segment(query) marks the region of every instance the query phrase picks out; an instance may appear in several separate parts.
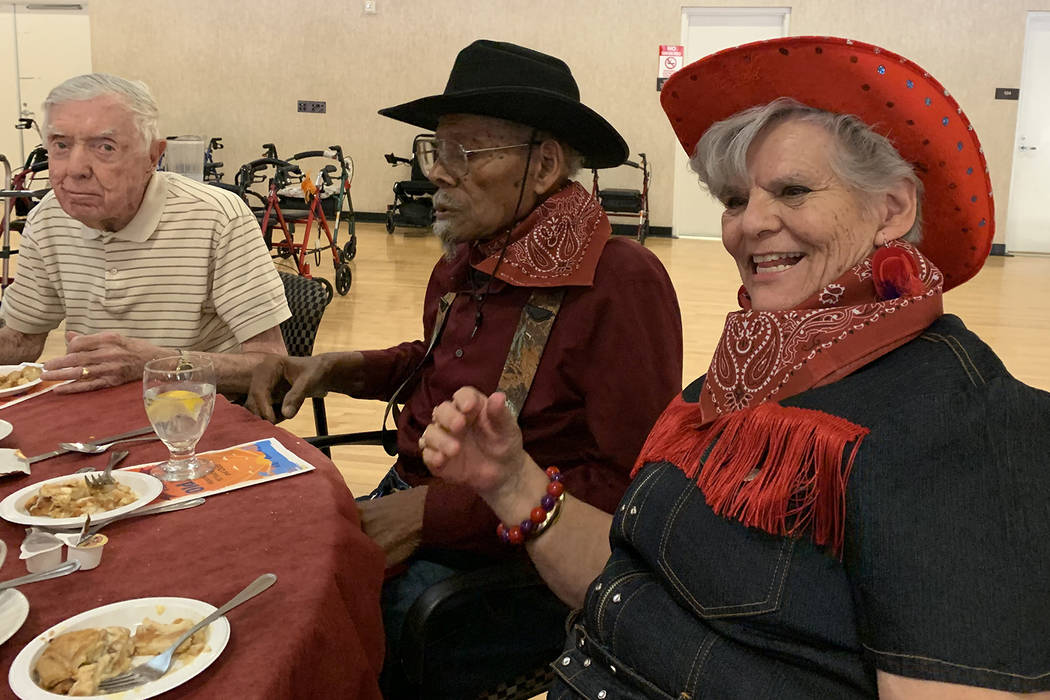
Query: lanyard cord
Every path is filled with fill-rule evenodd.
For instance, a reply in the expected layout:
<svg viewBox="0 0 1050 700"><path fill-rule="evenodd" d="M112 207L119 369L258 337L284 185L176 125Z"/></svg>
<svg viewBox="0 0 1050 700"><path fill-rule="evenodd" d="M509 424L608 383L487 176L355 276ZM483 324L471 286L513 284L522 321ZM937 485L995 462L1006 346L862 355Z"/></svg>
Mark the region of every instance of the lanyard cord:
<svg viewBox="0 0 1050 700"><path fill-rule="evenodd" d="M483 319L483 308L491 286L492 280L495 279L501 265L510 242L511 233L518 222L518 215L526 187L531 163L531 158L538 130L533 129L529 138L529 144L523 177L511 224L507 227L498 259L492 273L487 279L480 290L476 288L474 274L467 274L471 284L472 294L475 304L475 323L470 337L473 339L481 326Z"/></svg>

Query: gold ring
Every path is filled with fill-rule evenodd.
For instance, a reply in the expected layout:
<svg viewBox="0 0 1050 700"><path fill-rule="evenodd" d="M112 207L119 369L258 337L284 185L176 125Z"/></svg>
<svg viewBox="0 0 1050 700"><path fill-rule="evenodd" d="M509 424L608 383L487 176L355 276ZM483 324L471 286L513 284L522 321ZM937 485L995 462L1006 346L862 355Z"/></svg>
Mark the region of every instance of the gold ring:
<svg viewBox="0 0 1050 700"><path fill-rule="evenodd" d="M82 367L81 374L81 378L87 378L90 374L90 370L86 367Z"/></svg>

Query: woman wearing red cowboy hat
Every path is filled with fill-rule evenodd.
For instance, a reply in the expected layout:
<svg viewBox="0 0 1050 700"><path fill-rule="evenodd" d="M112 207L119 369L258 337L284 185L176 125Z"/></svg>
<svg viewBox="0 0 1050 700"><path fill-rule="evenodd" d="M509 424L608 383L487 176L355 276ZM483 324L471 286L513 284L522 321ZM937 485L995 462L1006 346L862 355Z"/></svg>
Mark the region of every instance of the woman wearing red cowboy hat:
<svg viewBox="0 0 1050 700"><path fill-rule="evenodd" d="M708 371L666 408L641 452L631 487L611 517L565 495L556 470L542 471L524 451L500 393L486 397L467 387L438 409L425 434L425 460L443 478L472 484L506 524L500 530L540 530L525 546L554 591L581 610L572 620L567 650L553 664L559 678L549 697L722 698L999 697L1050 690L1050 597L1043 584L1050 569L1050 482L1042 473L1050 446L1050 395L1014 380L990 348L942 308L942 293L976 275L990 249L994 216L986 166L973 128L945 89L914 63L881 48L844 39L799 37L742 46L710 56L682 70L666 83L660 100L703 183L724 203L723 243L740 268L742 311L730 314ZM550 496L536 514L528 510L545 488ZM540 527L514 526L525 515Z"/></svg>

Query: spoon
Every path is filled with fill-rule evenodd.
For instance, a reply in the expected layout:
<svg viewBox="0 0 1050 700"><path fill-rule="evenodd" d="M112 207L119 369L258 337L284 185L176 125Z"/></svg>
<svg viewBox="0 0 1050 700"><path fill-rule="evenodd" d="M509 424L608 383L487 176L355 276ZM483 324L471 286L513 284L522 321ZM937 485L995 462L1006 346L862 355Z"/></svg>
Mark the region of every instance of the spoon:
<svg viewBox="0 0 1050 700"><path fill-rule="evenodd" d="M77 560L70 560L50 570L31 574L2 582L0 582L0 590L16 587L30 583L59 577L73 572L79 570L81 566L81 562Z"/></svg>
<svg viewBox="0 0 1050 700"><path fill-rule="evenodd" d="M120 443L159 439L155 434L130 438L99 445L94 445L81 442L62 442L58 443L59 447L65 450L89 454L99 454L116 444Z"/></svg>

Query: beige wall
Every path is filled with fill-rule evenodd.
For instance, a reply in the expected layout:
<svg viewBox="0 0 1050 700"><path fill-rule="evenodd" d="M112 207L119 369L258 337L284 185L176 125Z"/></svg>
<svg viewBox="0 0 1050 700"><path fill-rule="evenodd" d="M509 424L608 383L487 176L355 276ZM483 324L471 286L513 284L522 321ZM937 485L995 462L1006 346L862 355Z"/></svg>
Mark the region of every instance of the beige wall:
<svg viewBox="0 0 1050 700"><path fill-rule="evenodd" d="M407 176L407 168L392 170L381 157L387 151L405 155L416 129L377 116L376 109L442 90L456 52L475 38L507 40L557 55L571 64L585 101L615 124L635 152L645 150L653 163L652 224L670 226L674 137L659 107L655 85L657 45L679 43L681 3L668 0L377 0L378 14L365 16L361 0L90 0L94 68L144 80L152 86L163 108L162 132L222 136L227 148L220 153L229 180L236 165L258 156L260 143L274 140L282 155L339 142L355 160L354 205L360 211L384 211L393 181ZM953 92L973 122L985 146L997 200L997 243L1003 239L1017 102L993 100L994 87L1019 87L1026 10L1050 9L1050 0L785 0L775 3L715 1L690 3L696 6L791 6L790 33L843 35L884 46L919 62ZM637 171L621 168L602 177L603 186L638 186ZM327 100L327 115L300 115L295 112L297 98Z"/></svg>

